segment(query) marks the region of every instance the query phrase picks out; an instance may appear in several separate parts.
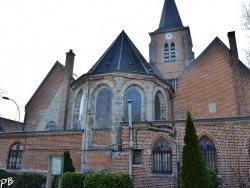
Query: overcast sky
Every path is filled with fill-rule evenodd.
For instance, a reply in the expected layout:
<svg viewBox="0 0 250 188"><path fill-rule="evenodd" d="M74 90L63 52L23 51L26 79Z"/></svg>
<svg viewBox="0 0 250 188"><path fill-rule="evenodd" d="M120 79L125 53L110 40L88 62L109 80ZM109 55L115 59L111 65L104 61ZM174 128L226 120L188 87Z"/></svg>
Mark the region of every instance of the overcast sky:
<svg viewBox="0 0 250 188"><path fill-rule="evenodd" d="M64 65L65 61L65 53L72 49L76 55L75 60L74 73L80 76L88 71L110 45L123 29L134 43L142 54L148 61L148 45L150 41L149 32L152 32L158 28L159 23L164 0L55 0L7 0L0 2L0 24L1 28L0 33L0 89L5 91L4 95L16 101L20 108L21 116L20 120L23 122L25 106L33 94L57 60ZM175 0L184 26L190 26L191 34L193 41L193 49L196 57L206 48L213 39L217 36L228 46L227 32L232 31L236 31L236 37L240 59L246 63L243 50L249 46L246 31L242 31L241 20L241 3L250 3L250 0ZM18 112L14 102L0 99L0 116L18 121Z"/></svg>

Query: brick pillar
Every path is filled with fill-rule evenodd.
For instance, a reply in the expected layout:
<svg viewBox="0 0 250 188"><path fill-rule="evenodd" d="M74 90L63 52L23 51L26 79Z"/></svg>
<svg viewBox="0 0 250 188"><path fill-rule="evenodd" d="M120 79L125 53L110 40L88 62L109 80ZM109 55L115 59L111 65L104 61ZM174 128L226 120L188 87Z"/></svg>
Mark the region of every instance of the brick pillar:
<svg viewBox="0 0 250 188"><path fill-rule="evenodd" d="M233 32L228 32L229 43L230 45L230 50L232 61L232 67L233 67L236 89L236 94L238 105L238 115L241 116L245 116L246 114L246 108L244 94L243 89L241 76L240 69L237 46L236 42L235 31L231 31Z"/></svg>
<svg viewBox="0 0 250 188"><path fill-rule="evenodd" d="M70 50L70 51L66 53L66 57L65 68L64 78L62 86L62 90L61 97L60 106L59 121L58 125L60 130L65 130L67 126L68 107L69 99L70 85L73 73L74 61L75 54L74 54L72 50Z"/></svg>

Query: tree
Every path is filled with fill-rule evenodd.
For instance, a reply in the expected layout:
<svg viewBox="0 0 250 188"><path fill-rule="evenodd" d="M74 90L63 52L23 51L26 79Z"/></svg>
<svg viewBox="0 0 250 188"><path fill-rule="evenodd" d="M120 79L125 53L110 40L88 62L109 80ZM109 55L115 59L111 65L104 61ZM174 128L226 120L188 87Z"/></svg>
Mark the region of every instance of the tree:
<svg viewBox="0 0 250 188"><path fill-rule="evenodd" d="M64 167L63 171L64 173L67 172L75 172L75 169L73 165L72 158L71 159L69 151L65 151L63 155L64 155Z"/></svg>
<svg viewBox="0 0 250 188"><path fill-rule="evenodd" d="M250 4L246 5L247 4L242 4L242 15L241 20L242 18L242 24L245 30L250 30ZM250 47L249 49L245 49L246 57L248 62L248 66L250 66ZM250 37L249 35L248 37Z"/></svg>
<svg viewBox="0 0 250 188"><path fill-rule="evenodd" d="M186 124L184 140L184 145L182 155L181 179L181 188L209 188L210 186L209 176L200 152L199 147L198 137L196 134L196 130L192 120L191 113L187 112Z"/></svg>

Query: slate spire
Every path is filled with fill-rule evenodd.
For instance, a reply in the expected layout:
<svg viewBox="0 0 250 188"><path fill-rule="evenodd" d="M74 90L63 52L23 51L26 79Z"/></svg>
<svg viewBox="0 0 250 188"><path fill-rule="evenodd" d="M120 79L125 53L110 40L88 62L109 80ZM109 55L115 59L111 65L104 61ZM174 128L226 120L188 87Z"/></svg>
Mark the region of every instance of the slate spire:
<svg viewBox="0 0 250 188"><path fill-rule="evenodd" d="M96 63L90 70L88 73L103 73L115 71L126 71L139 73L148 74L152 74L152 70L150 66L142 55L127 35L124 30L123 30L107 50Z"/></svg>
<svg viewBox="0 0 250 188"><path fill-rule="evenodd" d="M160 22L159 27L156 31L163 31L175 29L183 28L182 20L181 19L176 5L175 0L165 0L163 8Z"/></svg>

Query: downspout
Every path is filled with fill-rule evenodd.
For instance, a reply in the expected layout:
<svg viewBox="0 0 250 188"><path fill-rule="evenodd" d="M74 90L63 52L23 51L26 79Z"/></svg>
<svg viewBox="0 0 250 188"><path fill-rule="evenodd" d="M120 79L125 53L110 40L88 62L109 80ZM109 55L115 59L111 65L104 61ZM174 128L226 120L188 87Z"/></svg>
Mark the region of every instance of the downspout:
<svg viewBox="0 0 250 188"><path fill-rule="evenodd" d="M86 106L87 112L85 118L85 125L83 130L84 132L84 137L83 142L85 143L83 143L82 162L81 166L83 174L86 170L86 165L85 167L86 159L86 151L88 146L87 139L87 135L88 119L88 115L89 99L89 87L90 83L89 82L89 78L87 74L87 93L86 100L87 98L86 102L87 108Z"/></svg>
<svg viewBox="0 0 250 188"><path fill-rule="evenodd" d="M128 101L128 113L129 129L129 174L131 178L132 180L133 178L133 144L134 146L133 139L133 133L132 118L132 100L128 100L127 103Z"/></svg>
<svg viewBox="0 0 250 188"><path fill-rule="evenodd" d="M177 188L181 187L180 186L180 145L178 141L176 139L177 132L175 126L175 124L172 124L172 128L171 130L167 130L160 128L156 127L155 128L153 124L147 121L148 125L147 125L149 130L152 130L158 132L162 132L169 133L173 142L176 144L176 172L177 176L176 174L177 182Z"/></svg>

